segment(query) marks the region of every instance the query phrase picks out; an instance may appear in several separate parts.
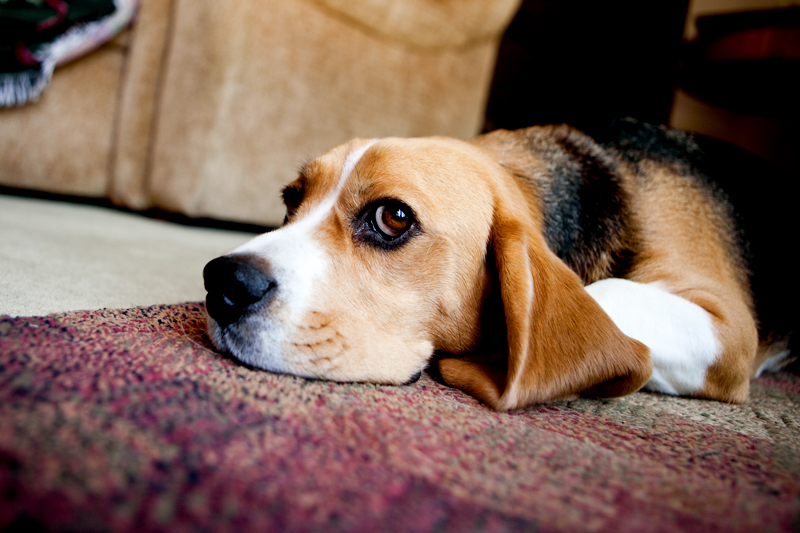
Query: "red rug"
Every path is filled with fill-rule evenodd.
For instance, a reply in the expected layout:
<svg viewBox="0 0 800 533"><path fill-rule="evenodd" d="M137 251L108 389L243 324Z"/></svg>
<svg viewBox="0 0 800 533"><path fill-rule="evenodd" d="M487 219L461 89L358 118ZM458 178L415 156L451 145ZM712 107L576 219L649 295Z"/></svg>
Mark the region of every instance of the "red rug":
<svg viewBox="0 0 800 533"><path fill-rule="evenodd" d="M191 304L0 320L0 526L9 530L130 531L607 531L791 531L800 528L800 378L785 372L755 380L750 402L740 406L642 393L612 401L578 400L500 414L491 411L472 398L425 377L412 386L390 387L306 380L247 368L212 351L204 337L203 306Z"/></svg>

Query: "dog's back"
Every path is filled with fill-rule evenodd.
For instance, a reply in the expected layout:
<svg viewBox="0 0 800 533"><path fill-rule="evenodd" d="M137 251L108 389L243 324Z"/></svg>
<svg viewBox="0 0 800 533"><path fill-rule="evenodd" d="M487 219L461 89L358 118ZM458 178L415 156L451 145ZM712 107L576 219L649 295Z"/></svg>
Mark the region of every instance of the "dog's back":
<svg viewBox="0 0 800 533"><path fill-rule="evenodd" d="M793 281L793 260L794 238L790 233L793 195L788 191L789 178L784 172L760 158L738 147L716 140L626 119L613 122L605 132L594 135L597 140L632 165L647 157L672 166L696 186L704 189L717 207L730 222L733 230L729 237L754 300L754 310L762 344L772 345L772 352L788 349L796 355L791 334L796 331L797 319L796 303L797 283Z"/></svg>

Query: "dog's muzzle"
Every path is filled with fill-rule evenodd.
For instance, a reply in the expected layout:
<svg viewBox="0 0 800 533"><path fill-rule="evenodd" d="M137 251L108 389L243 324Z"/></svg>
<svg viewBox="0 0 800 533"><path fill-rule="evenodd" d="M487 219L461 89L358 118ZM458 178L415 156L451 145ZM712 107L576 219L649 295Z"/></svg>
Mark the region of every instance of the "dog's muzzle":
<svg viewBox="0 0 800 533"><path fill-rule="evenodd" d="M268 275L242 257L230 256L222 256L209 262L204 268L203 274L205 287L208 293L206 297L206 308L209 315L223 328L238 321L250 307L269 297L277 286L276 281Z"/></svg>

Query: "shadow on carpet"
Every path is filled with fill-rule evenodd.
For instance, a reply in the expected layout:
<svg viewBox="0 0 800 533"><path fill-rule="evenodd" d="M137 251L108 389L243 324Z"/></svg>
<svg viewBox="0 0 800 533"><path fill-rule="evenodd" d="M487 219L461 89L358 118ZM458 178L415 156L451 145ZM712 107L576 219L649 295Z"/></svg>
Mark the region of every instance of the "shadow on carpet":
<svg viewBox="0 0 800 533"><path fill-rule="evenodd" d="M643 393L616 400L574 400L500 414L490 410L469 396L424 377L414 385L395 387L313 381L246 368L210 350L204 335L203 305L185 305L70 313L48 317L0 319L0 528L83 531L389 531L797 531L800 512L800 377L787 372L756 379L748 403L737 405Z"/></svg>

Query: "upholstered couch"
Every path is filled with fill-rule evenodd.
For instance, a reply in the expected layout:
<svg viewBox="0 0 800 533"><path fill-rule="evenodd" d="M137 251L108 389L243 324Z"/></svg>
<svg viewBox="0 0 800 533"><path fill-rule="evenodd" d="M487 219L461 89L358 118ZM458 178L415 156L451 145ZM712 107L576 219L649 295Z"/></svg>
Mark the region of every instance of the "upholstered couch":
<svg viewBox="0 0 800 533"><path fill-rule="evenodd" d="M278 192L305 159L353 137L445 135L466 138L480 130L500 36L518 7L519 0L301 0L216 2L211 0L143 0L136 24L104 47L58 70L38 104L0 111L0 185L92 197L107 197L116 203L133 209L160 208L185 214L270 225L279 223L283 215Z"/></svg>

